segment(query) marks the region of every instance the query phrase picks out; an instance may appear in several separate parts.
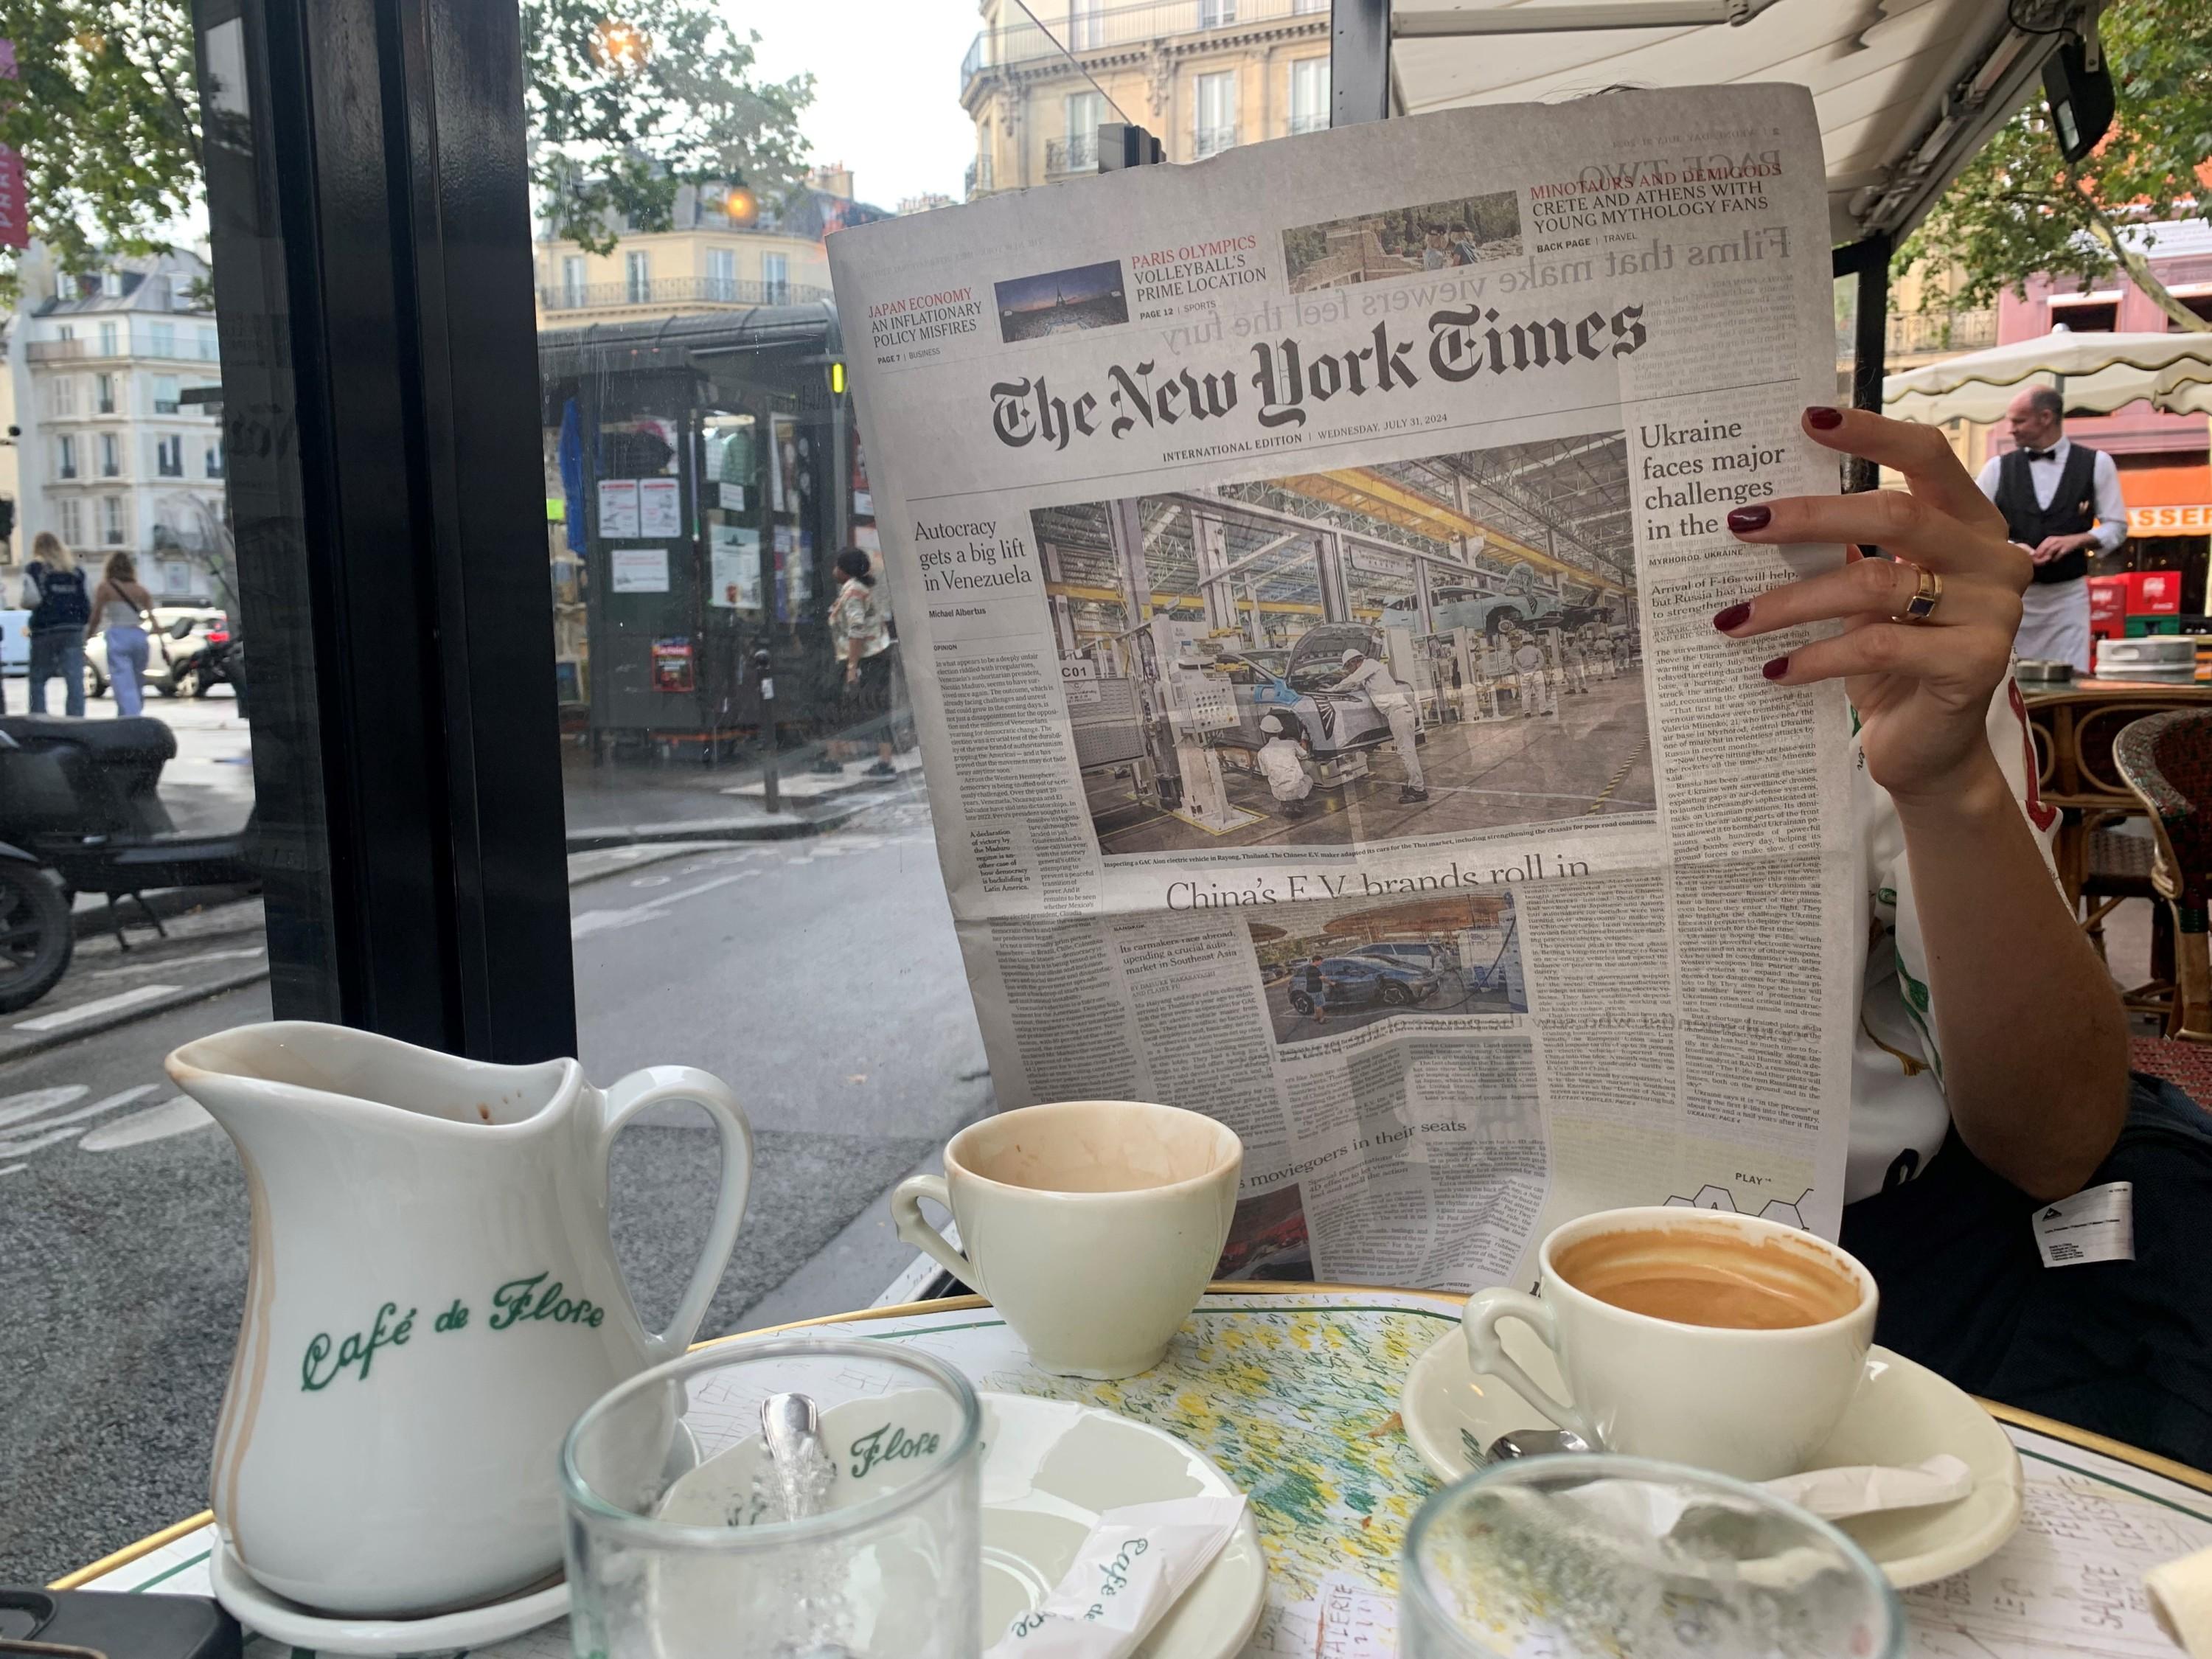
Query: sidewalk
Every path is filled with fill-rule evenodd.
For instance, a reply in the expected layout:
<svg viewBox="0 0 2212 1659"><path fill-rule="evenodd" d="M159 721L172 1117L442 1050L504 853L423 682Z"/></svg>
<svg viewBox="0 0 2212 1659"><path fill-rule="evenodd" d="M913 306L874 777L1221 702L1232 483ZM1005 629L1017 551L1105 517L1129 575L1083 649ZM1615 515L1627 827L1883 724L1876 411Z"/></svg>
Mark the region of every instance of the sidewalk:
<svg viewBox="0 0 2212 1659"><path fill-rule="evenodd" d="M122 950L106 925L104 899L80 899L76 954L61 983L46 997L13 1015L0 1015L0 1066L268 978L263 902L257 896L209 902L204 891L150 895L168 937L156 934L133 905L124 908L131 949ZM709 835L686 840L668 840L573 852L568 860L571 889L722 845L726 838Z"/></svg>
<svg viewBox="0 0 2212 1659"><path fill-rule="evenodd" d="M595 767L583 750L564 745L561 757L568 844L572 854L583 850L687 839L727 841L781 839L821 834L870 806L907 797L921 788L919 754L897 757L898 776L887 780L863 775L869 761L854 761L834 776L812 772L812 754L805 750L779 757L779 811L767 810L763 769L754 763L709 767L695 761L645 762L609 760Z"/></svg>

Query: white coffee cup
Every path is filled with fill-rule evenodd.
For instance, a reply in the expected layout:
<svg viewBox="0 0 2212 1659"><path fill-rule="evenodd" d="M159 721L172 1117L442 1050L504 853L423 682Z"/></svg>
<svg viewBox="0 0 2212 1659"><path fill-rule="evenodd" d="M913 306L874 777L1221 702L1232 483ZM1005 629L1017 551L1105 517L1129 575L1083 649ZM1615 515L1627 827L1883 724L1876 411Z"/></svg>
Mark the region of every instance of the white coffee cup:
<svg viewBox="0 0 2212 1659"><path fill-rule="evenodd" d="M1463 1331L1474 1371L1500 1378L1552 1422L1582 1435L1594 1448L1671 1461L1753 1481L1796 1473L1833 1431L1860 1385L1876 1320L1877 1289L1869 1271L1841 1249L1805 1231L1748 1216L1676 1206L1600 1212L1556 1228L1540 1246L1541 1299L1501 1287L1475 1292L1463 1312ZM1606 1235L1658 1234L1667 1249L1802 1298L1807 1315L1833 1309L1832 1316L1778 1329L1693 1322L1627 1310L1577 1286L1571 1276L1592 1255L1575 1249ZM1497 1327L1506 1319L1522 1322L1554 1356L1571 1401L1554 1399L1504 1352ZM1644 1259L1662 1260L1656 1246Z"/></svg>
<svg viewBox="0 0 2212 1659"><path fill-rule="evenodd" d="M892 1206L898 1235L982 1293L1004 1316L1042 1370L1102 1380L1131 1376L1155 1366L1203 1293L1226 1241L1236 1205L1243 1151L1236 1133L1215 1120L1181 1109L1139 1102L1094 1101L1044 1104L1005 1112L964 1128L946 1146L945 1176L911 1176L893 1193ZM956 1251L920 1212L925 1196L952 1212L963 1249Z"/></svg>

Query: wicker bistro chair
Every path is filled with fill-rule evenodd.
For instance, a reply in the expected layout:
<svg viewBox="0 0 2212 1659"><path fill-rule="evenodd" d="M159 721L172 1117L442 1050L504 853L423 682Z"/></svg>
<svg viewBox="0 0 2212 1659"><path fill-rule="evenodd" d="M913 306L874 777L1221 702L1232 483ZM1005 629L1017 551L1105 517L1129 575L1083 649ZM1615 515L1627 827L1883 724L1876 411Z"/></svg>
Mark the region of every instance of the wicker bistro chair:
<svg viewBox="0 0 2212 1659"><path fill-rule="evenodd" d="M2115 768L2146 807L2155 831L2156 853L2152 881L2173 923L2174 988L2166 1009L2166 1035L2201 1042L2212 1042L2212 959L2208 959L2208 893L2212 893L2212 709L2171 711L2138 719L2117 735L2112 751Z"/></svg>

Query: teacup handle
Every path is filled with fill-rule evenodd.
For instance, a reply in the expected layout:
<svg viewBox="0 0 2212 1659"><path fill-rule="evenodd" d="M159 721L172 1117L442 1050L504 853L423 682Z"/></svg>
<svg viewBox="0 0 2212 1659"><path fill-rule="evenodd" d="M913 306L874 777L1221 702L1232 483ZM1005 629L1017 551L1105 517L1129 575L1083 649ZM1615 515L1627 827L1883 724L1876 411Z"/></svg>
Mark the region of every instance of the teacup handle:
<svg viewBox="0 0 2212 1659"><path fill-rule="evenodd" d="M1558 1351L1555 1310L1538 1297L1503 1287L1494 1287L1476 1292L1468 1298L1462 1316L1464 1337L1474 1371L1498 1377L1555 1425L1580 1435L1593 1449L1601 1449L1603 1442L1584 1412L1559 1401L1537 1385L1504 1350L1496 1328L1504 1319L1522 1322L1555 1357Z"/></svg>
<svg viewBox="0 0 2212 1659"><path fill-rule="evenodd" d="M600 1131L599 1158L603 1183L613 1139L628 1121L649 1106L672 1101L693 1103L705 1109L720 1135L721 1185L703 1250L667 1328L646 1339L657 1362L683 1353L695 1336L731 1257L744 1212L754 1160L753 1137L749 1121L732 1091L719 1079L700 1069L678 1066L653 1066L626 1075L603 1091L604 1119Z"/></svg>
<svg viewBox="0 0 2212 1659"><path fill-rule="evenodd" d="M922 1175L908 1177L894 1190L891 1204L896 1234L902 1242L923 1252L970 1287L981 1291L983 1288L972 1262L944 1237L941 1232L921 1214L920 1200L927 1197L949 1213L951 1209L946 1182L939 1176Z"/></svg>

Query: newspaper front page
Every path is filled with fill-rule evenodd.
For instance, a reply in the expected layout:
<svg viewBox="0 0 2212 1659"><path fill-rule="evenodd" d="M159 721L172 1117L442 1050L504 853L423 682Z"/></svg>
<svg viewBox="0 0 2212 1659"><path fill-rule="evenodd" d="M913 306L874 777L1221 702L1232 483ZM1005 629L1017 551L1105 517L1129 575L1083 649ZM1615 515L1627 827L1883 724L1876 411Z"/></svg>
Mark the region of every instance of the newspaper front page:
<svg viewBox="0 0 2212 1659"><path fill-rule="evenodd" d="M1535 1243L1558 1222L1601 1206L1678 1202L1769 1215L1834 1235L1841 1218L1854 988L1863 948L1848 803L1849 712L1840 688L1774 689L1759 666L1802 637L1731 642L1710 621L1723 606L1840 561L1838 547L1754 548L1727 533L1731 507L1838 486L1836 461L1800 433L1800 410L1836 397L1824 167L1810 98L1799 88L1646 91L1390 120L1020 192L838 233L830 258L945 878L1001 1107L1072 1097L1162 1100L1224 1120L1248 1149L1226 1272L1261 1271L1309 1254L1317 1279L1458 1289L1532 1279Z"/></svg>

